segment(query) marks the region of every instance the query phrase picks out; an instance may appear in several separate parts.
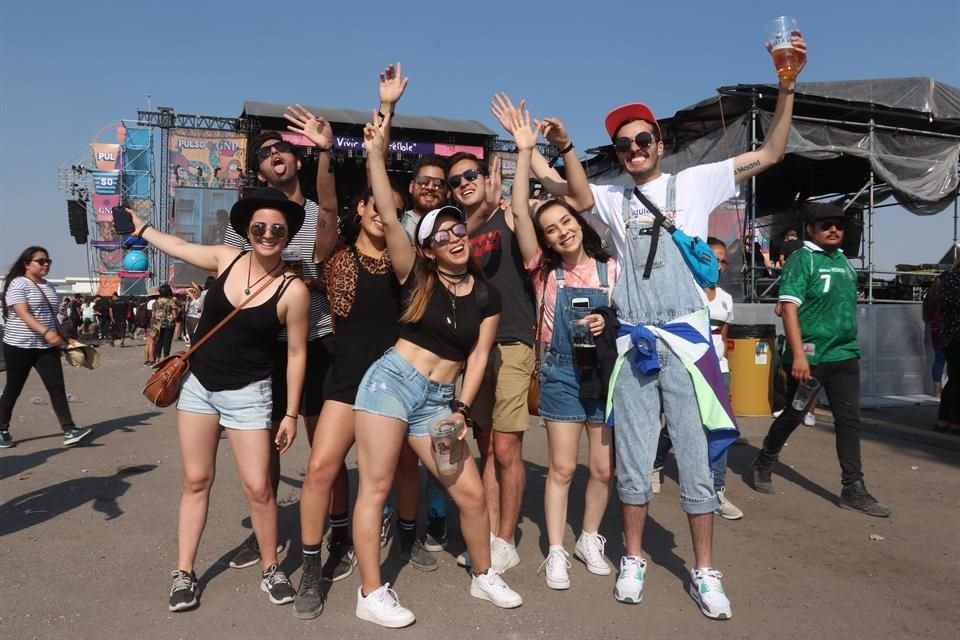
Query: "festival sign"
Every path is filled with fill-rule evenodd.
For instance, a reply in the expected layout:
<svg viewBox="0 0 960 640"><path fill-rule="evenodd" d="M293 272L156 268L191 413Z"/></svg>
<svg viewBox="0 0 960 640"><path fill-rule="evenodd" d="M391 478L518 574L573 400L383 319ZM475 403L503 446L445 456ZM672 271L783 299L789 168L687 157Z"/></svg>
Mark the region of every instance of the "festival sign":
<svg viewBox="0 0 960 640"><path fill-rule="evenodd" d="M95 164L98 170L107 171L117 170L121 168L120 157L120 144L98 143L92 143L91 146Z"/></svg>
<svg viewBox="0 0 960 640"><path fill-rule="evenodd" d="M121 205L121 198L120 194L112 195L108 195L92 194L92 201L95 213L95 218L97 222L112 222L112 208Z"/></svg>
<svg viewBox="0 0 960 640"><path fill-rule="evenodd" d="M96 194L105 195L117 195L120 193L121 177L121 172L114 170L94 170L92 173L94 184L94 190Z"/></svg>
<svg viewBox="0 0 960 640"><path fill-rule="evenodd" d="M243 184L246 155L246 139L241 135L232 133L189 129L175 129L170 133L168 148L171 171L170 184L171 194L178 187L221 188L239 189Z"/></svg>

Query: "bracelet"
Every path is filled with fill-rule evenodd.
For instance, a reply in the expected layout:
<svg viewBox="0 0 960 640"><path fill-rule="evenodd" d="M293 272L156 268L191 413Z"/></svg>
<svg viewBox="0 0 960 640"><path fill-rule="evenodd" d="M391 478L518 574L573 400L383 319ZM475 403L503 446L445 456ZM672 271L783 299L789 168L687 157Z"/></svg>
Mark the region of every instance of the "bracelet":
<svg viewBox="0 0 960 640"><path fill-rule="evenodd" d="M298 418L298 416L289 414L285 414L285 417L295 419L293 420L297 420Z"/></svg>
<svg viewBox="0 0 960 640"><path fill-rule="evenodd" d="M458 400L455 400L450 403L450 407L453 412L458 413L469 419L470 417L470 406Z"/></svg>
<svg viewBox="0 0 960 640"><path fill-rule="evenodd" d="M146 222L141 228L137 234L136 235L138 238L143 239L143 235L148 228L152 228L153 226L150 222Z"/></svg>
<svg viewBox="0 0 960 640"><path fill-rule="evenodd" d="M561 156L566 154L574 149L574 145L571 141L567 146L562 149L559 153Z"/></svg>

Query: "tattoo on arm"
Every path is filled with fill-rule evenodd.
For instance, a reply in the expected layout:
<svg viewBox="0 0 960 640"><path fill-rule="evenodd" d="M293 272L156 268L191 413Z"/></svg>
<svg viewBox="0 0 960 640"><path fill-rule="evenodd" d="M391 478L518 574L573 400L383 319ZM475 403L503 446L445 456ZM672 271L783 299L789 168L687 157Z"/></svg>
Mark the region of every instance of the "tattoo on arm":
<svg viewBox="0 0 960 640"><path fill-rule="evenodd" d="M327 223L324 219L318 217L317 221L317 225L319 229L322 229L326 227Z"/></svg>
<svg viewBox="0 0 960 640"><path fill-rule="evenodd" d="M735 168L735 175L738 175L760 167L762 162L759 160L755 160L751 163Z"/></svg>

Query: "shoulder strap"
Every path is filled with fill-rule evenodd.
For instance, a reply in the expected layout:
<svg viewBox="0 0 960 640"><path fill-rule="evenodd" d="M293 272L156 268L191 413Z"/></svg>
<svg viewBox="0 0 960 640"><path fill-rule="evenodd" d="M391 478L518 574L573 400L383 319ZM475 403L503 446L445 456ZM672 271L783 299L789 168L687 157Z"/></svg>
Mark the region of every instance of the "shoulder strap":
<svg viewBox="0 0 960 640"><path fill-rule="evenodd" d="M46 295L42 288L39 284L32 280L30 280L35 286L47 304L52 316L55 327L55 331L60 335L62 339L67 340L67 336L63 335L60 324L57 318L57 312L50 300Z"/></svg>
<svg viewBox="0 0 960 640"><path fill-rule="evenodd" d="M597 259L594 259L596 265L598 276L599 281L602 288L609 288L608 279L608 263L601 261Z"/></svg>
<svg viewBox="0 0 960 640"><path fill-rule="evenodd" d="M179 357L183 360L187 360L192 354L197 349L219 330L241 310L246 306L248 302L254 298L275 281L271 279L263 283L259 288L246 298L238 305L224 318L199 340L193 343L189 349Z"/></svg>
<svg viewBox="0 0 960 640"><path fill-rule="evenodd" d="M630 186L624 187L622 203L622 216L625 227L626 226L631 214L631 209L630 205L632 192Z"/></svg>
<svg viewBox="0 0 960 640"><path fill-rule="evenodd" d="M672 235L676 229L674 225L665 217L658 207L651 202L642 192L639 187L635 187L633 192L638 198L648 209L660 225ZM668 180L668 190L670 185Z"/></svg>
<svg viewBox="0 0 960 640"><path fill-rule="evenodd" d="M676 212L676 192L677 174L672 174L668 179L666 194L666 210L670 212Z"/></svg>
<svg viewBox="0 0 960 640"><path fill-rule="evenodd" d="M565 276L562 261L561 264L556 267L554 271L554 275L557 282L558 288L564 286Z"/></svg>

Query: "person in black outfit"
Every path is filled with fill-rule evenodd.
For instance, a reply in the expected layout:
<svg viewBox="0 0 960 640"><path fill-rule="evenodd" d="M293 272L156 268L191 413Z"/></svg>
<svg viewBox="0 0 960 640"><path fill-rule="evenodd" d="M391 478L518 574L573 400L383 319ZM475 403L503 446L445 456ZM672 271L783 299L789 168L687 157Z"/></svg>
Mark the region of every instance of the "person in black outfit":
<svg viewBox="0 0 960 640"><path fill-rule="evenodd" d="M124 346L127 330L127 317L129 314L130 304L127 298L118 296L116 292L112 295L109 310L112 331L111 336L111 342L112 346L117 346L118 340L120 348Z"/></svg>

